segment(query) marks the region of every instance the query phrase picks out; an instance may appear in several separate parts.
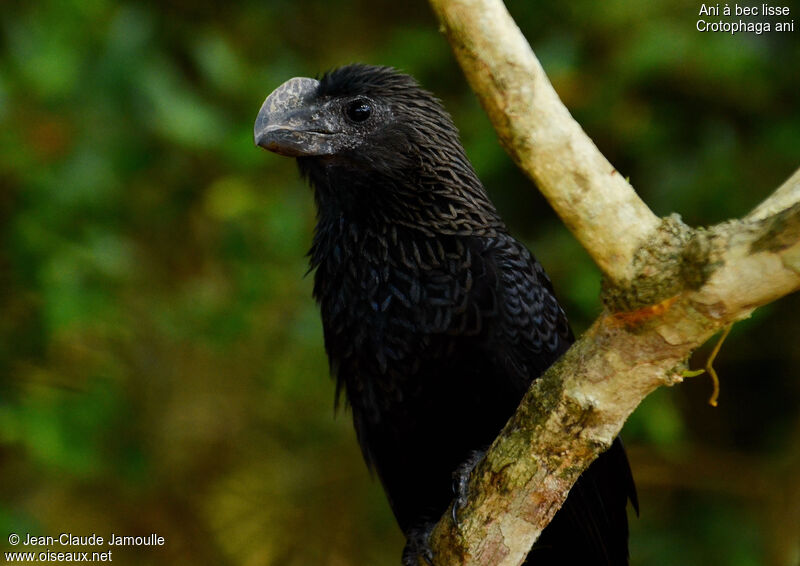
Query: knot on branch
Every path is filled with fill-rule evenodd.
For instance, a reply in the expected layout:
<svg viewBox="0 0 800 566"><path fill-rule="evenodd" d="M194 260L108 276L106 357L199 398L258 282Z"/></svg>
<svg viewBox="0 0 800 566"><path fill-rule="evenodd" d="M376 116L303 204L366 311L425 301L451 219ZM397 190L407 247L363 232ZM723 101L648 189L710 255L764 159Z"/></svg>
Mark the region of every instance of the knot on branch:
<svg viewBox="0 0 800 566"><path fill-rule="evenodd" d="M602 298L605 308L613 313L633 311L662 302L682 292L686 287L685 275L688 270L694 273L693 268L687 269L686 263L695 265L698 261L702 261L704 246L691 244L697 232L683 223L679 215L674 214L662 219L653 233L635 253L632 262L633 279L614 284L605 277L603 281Z"/></svg>

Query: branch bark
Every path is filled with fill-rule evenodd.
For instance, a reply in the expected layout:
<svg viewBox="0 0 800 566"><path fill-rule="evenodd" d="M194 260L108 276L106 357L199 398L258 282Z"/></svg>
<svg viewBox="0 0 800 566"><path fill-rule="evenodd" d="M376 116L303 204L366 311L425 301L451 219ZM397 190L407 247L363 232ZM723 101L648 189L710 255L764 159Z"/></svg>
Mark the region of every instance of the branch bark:
<svg viewBox="0 0 800 566"><path fill-rule="evenodd" d="M629 279L631 260L636 249L658 224L658 219L641 200L630 185L606 159L574 120L557 95L529 45L500 0L431 0L431 4L466 76L497 131L502 144L517 164L535 182L567 226L572 230L607 277L616 283ZM602 217L597 215L598 210L604 210Z"/></svg>
<svg viewBox="0 0 800 566"><path fill-rule="evenodd" d="M705 229L691 229L676 216L658 219L595 147L559 100L537 59L500 0L430 0L459 62L512 158L533 180L605 274L604 312L561 360L537 380L470 480L470 499L456 531L447 515L438 524L432 539L437 565L519 565L540 533L560 507L578 476L612 442L630 413L655 388L680 382L689 354L725 325L748 316L754 309L800 288L800 170L746 217Z"/></svg>

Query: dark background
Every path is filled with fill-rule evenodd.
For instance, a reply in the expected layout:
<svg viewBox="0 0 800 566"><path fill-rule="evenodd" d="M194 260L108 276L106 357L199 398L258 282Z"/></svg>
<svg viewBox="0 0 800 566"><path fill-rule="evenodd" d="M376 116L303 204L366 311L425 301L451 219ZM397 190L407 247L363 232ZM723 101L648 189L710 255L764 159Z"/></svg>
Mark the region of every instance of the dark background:
<svg viewBox="0 0 800 566"><path fill-rule="evenodd" d="M513 233L528 243L547 268L578 333L599 314L599 272L531 185L506 158L425 3L383 0L269 0L228 4L204 1L53 0L36 2L4 1L0 7L0 547L7 549L7 533L163 535L167 546L114 551L117 564L302 565L398 565L402 541L379 487L364 469L347 414L335 416L318 315L304 258L315 222L311 194L298 178L293 163L253 147L252 123L264 97L282 81L355 61L393 65L411 73L442 98L461 130L468 154ZM707 225L747 213L800 165L800 19L795 33L718 35L695 31L699 2L540 2L512 0L508 4L564 101L607 157L660 216L677 211L690 225ZM719 409L709 408L710 380L702 376L648 397L623 430L639 487L642 517L632 520L633 565L800 565L800 297L795 295L763 308L735 326L715 365L723 381ZM691 364L702 367L712 343L699 350Z"/></svg>

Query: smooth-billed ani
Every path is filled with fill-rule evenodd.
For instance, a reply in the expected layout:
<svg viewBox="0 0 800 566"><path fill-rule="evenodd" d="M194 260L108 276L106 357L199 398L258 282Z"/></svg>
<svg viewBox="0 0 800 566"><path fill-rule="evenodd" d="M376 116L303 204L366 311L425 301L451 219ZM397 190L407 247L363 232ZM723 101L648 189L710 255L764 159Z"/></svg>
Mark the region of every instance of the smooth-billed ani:
<svg viewBox="0 0 800 566"><path fill-rule="evenodd" d="M320 305L327 353L338 391L345 393L365 460L378 474L407 542L402 561L409 565L429 556L427 533L453 500L453 473L467 473L506 423L531 383L567 349L574 339L546 273L525 247L510 236L463 151L455 125L438 100L408 76L386 67L351 65L328 72L319 79L294 78L281 85L265 100L255 123L255 141L262 148L296 158L301 172L313 187L319 217L309 258L315 271L314 294ZM624 450L618 440L583 473L565 503L530 552L525 564L627 565L627 499L635 501L635 491Z"/></svg>

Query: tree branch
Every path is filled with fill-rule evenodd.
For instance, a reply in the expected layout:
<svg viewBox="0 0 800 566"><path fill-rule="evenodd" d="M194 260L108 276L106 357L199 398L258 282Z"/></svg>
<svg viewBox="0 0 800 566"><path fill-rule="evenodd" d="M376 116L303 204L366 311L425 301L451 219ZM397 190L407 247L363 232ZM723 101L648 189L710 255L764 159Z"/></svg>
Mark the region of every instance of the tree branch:
<svg viewBox="0 0 800 566"><path fill-rule="evenodd" d="M536 182L554 208L606 274L605 311L565 355L532 386L521 405L470 479L470 501L461 513L457 532L447 514L436 527L432 540L437 565L518 565L565 499L573 483L597 455L609 446L632 411L655 388L680 382L688 355L725 325L748 316L757 307L800 288L800 171L744 219L729 221L707 229L691 229L674 216L659 220L604 158L561 104L529 46L499 0L430 0L470 83L478 94L503 143L518 165Z"/></svg>
<svg viewBox="0 0 800 566"><path fill-rule="evenodd" d="M799 201L800 201L800 168L769 197L752 211L747 217L751 219L760 219L786 208Z"/></svg>
<svg viewBox="0 0 800 566"><path fill-rule="evenodd" d="M431 0L431 4L466 76L497 131L502 144L522 170L536 183L562 220L576 236L606 276L616 284L631 278L630 264L635 250L658 225L658 219L641 200L630 185L603 156L563 105L527 42L500 0ZM596 210L604 210L602 217L597 217Z"/></svg>

